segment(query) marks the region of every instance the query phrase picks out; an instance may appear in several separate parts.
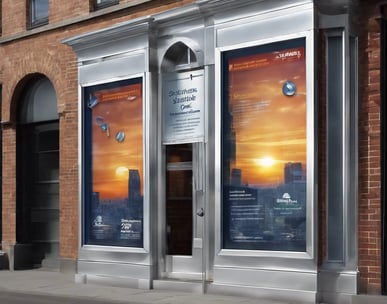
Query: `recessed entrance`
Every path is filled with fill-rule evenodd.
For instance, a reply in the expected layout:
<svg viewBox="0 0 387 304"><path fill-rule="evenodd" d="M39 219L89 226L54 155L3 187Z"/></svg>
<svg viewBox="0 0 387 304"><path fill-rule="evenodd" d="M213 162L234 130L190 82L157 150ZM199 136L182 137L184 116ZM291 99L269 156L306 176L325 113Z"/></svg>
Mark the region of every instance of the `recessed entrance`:
<svg viewBox="0 0 387 304"><path fill-rule="evenodd" d="M47 78L41 75L33 75L25 89L18 112L17 141L16 147L17 153L17 188L16 243L14 247L14 269L37 267L59 268L59 140L59 123L56 103L56 94L53 86Z"/></svg>
<svg viewBox="0 0 387 304"><path fill-rule="evenodd" d="M163 196L160 200L161 217L160 246L161 262L159 267L160 278L187 280L203 280L204 268L203 260L204 228L204 211L203 178L205 170L204 143L204 122L205 118L204 101L204 70L200 68L202 61L201 52L190 47L183 42L179 41L169 47L163 57L161 66L162 76L162 124L163 132L162 139L161 168L165 168L161 175L160 183L164 189Z"/></svg>
<svg viewBox="0 0 387 304"><path fill-rule="evenodd" d="M200 165L199 167L200 160L197 156L200 144L192 143L185 144L171 145L166 146L166 181L165 185L166 189L165 206L165 229L166 251L165 257L166 263L166 267L165 272L167 277L183 279L196 279L200 280L202 278L203 220L204 214L201 190L198 190Z"/></svg>
<svg viewBox="0 0 387 304"><path fill-rule="evenodd" d="M168 255L184 255L188 256L192 255L192 226L193 222L192 217L193 204L192 179L192 144L186 144L184 145L172 145L166 147L167 155L166 192L166 198L167 252Z"/></svg>

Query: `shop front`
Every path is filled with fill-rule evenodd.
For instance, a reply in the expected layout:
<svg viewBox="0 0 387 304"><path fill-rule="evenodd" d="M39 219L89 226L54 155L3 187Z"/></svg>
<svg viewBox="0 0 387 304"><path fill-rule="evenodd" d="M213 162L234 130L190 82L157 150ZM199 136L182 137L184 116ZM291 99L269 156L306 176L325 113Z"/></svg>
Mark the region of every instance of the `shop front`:
<svg viewBox="0 0 387 304"><path fill-rule="evenodd" d="M209 293L237 294L313 303L326 294L333 298L342 293L356 293L356 268L348 257L353 249L347 239L347 229L339 230L334 243L330 228L337 223L330 217L324 225L332 256L318 253L317 150L317 118L319 113L316 95L316 57L319 53L317 31L329 19L317 18L318 12L312 1L229 1L198 1L181 8L119 24L112 27L66 39L63 43L71 46L78 57L79 93L79 141L81 163L80 234L77 281L119 285L140 288L171 289ZM342 208L336 206L329 214L340 212L348 219L354 211L343 203ZM344 285L332 287L329 283L331 273ZM327 141L332 150L343 143ZM339 53L337 63L346 58ZM335 121L334 116L327 116L328 122ZM343 22L341 34L348 29ZM347 246L342 257L341 246ZM342 140L348 140L345 131Z"/></svg>

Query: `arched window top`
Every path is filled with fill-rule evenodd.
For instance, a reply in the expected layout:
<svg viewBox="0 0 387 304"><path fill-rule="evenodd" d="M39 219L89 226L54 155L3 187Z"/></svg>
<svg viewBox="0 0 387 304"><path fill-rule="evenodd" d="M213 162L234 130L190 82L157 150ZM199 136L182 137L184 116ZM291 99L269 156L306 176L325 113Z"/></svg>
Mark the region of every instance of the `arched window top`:
<svg viewBox="0 0 387 304"><path fill-rule="evenodd" d="M197 56L194 51L183 42L177 42L170 47L165 54L163 60L161 68L165 72L170 72L174 71L194 68L198 66L198 60Z"/></svg>
<svg viewBox="0 0 387 304"><path fill-rule="evenodd" d="M18 120L22 123L40 122L45 121L56 120L60 118L57 111L57 102L56 93L54 88L50 80L45 77L38 77L40 78L31 81L29 85L26 86L26 90L24 96L21 101L21 103Z"/></svg>

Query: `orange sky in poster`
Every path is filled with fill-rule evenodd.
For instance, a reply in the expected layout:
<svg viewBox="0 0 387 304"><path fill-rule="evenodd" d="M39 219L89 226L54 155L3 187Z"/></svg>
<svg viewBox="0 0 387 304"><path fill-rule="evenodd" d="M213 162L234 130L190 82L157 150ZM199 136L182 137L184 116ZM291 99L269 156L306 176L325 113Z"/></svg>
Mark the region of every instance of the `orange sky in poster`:
<svg viewBox="0 0 387 304"><path fill-rule="evenodd" d="M229 109L233 117L233 125L236 135L236 160L235 167L241 169L243 182L250 185L265 186L279 185L284 179L284 165L288 162L301 162L305 170L306 158L306 77L304 48L295 48L282 51L243 57L229 60ZM282 91L282 87L285 81L292 81L296 84L297 90L295 96L285 96Z"/></svg>
<svg viewBox="0 0 387 304"><path fill-rule="evenodd" d="M99 192L100 200L106 200L123 199L128 198L128 183L129 169L135 169L139 171L141 182L141 187L143 187L143 139L142 88L142 84L134 84L114 89L104 90L93 92L98 100L98 104L92 108L92 163L93 185L93 192ZM118 132L123 132L124 136L124 140L120 142L115 139ZM102 123L107 125L107 129L103 129Z"/></svg>

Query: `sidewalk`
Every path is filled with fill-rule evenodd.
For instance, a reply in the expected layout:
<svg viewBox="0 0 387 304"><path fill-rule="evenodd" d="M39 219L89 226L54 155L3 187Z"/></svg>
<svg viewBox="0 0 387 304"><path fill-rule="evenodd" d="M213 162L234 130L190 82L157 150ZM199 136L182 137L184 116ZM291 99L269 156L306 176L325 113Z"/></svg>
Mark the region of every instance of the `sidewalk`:
<svg viewBox="0 0 387 304"><path fill-rule="evenodd" d="M190 293L153 290L148 290L134 289L85 284L75 284L73 275L47 270L39 269L35 270L16 271L0 270L0 291L4 290L12 292L18 292L26 294L42 294L54 296L77 298L86 298L118 303L130 303L149 304L153 303L166 304L236 304L287 304L283 302L239 297L233 297L218 295L205 295Z"/></svg>

